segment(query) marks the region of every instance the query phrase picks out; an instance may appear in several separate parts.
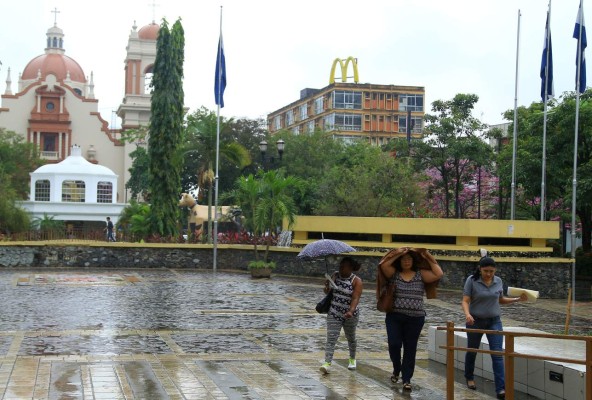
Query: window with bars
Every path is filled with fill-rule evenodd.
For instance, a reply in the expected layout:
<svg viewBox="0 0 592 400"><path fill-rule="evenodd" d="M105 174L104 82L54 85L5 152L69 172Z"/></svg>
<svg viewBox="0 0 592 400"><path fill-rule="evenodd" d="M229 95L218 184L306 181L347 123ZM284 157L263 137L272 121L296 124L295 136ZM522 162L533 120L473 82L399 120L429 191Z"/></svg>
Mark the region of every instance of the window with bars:
<svg viewBox="0 0 592 400"><path fill-rule="evenodd" d="M422 131L422 121L423 121L421 117L412 117L412 128L411 132L414 133L421 133ZM407 117L405 116L399 116L399 132L407 132Z"/></svg>
<svg viewBox="0 0 592 400"><path fill-rule="evenodd" d="M323 97L316 98L314 102L315 114L319 114L323 112L324 110L324 101Z"/></svg>
<svg viewBox="0 0 592 400"><path fill-rule="evenodd" d="M78 180L65 180L62 184L62 202L85 202L85 182Z"/></svg>
<svg viewBox="0 0 592 400"><path fill-rule="evenodd" d="M362 109L362 93L353 91L339 91L337 90L333 92L333 109Z"/></svg>
<svg viewBox="0 0 592 400"><path fill-rule="evenodd" d="M289 126L293 124L294 122L294 114L292 110L290 110L286 112L286 126Z"/></svg>
<svg viewBox="0 0 592 400"><path fill-rule="evenodd" d="M302 104L304 105L300 105L300 119L303 120L307 119L308 117L308 109L307 104Z"/></svg>
<svg viewBox="0 0 592 400"><path fill-rule="evenodd" d="M334 124L337 129L349 131L361 131L362 125L362 119L361 115L349 114L335 114Z"/></svg>
<svg viewBox="0 0 592 400"><path fill-rule="evenodd" d="M423 95L407 94L400 94L399 97L399 111L405 111L409 110L419 112L424 112L423 104L424 100Z"/></svg>
<svg viewBox="0 0 592 400"><path fill-rule="evenodd" d="M37 180L35 183L35 201L50 201L50 181L48 180Z"/></svg>
<svg viewBox="0 0 592 400"><path fill-rule="evenodd" d="M113 195L113 186L111 182L101 181L97 183L97 203L112 203Z"/></svg>

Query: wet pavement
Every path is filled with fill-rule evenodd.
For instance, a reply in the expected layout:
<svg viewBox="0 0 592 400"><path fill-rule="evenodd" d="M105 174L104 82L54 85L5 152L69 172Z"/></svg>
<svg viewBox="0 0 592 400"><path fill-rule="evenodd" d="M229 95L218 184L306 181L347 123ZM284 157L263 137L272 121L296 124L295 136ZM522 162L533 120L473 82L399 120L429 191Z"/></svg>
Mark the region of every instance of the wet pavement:
<svg viewBox="0 0 592 400"><path fill-rule="evenodd" d="M358 329L358 370L347 371L347 344L342 334L336 349L334 367L329 375L324 376L317 370L324 356L325 317L314 312L314 306L322 296L322 283L319 279L275 276L271 279L255 280L245 273L163 269L135 270L6 269L0 271L2 306L0 313L0 399L342 399L445 399L445 367L427 359L427 335L421 337L412 393L404 393L400 384L391 384L383 314L374 310L373 285L367 285L361 301L361 317ZM523 326L562 334L565 323L565 301L541 300L533 305L504 306L504 325ZM450 320L461 325L460 292L440 290L438 299L428 300L426 325L443 325ZM458 399L494 399L493 383L481 380L478 392L465 389L461 372L457 370L455 392ZM578 302L572 324L573 332L584 333L592 331L592 305Z"/></svg>

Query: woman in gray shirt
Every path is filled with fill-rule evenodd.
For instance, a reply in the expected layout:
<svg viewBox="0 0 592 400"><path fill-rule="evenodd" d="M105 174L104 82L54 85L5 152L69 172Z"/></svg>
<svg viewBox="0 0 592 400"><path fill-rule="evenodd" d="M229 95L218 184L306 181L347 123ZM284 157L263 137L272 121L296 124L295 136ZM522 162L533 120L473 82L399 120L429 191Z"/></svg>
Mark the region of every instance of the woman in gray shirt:
<svg viewBox="0 0 592 400"><path fill-rule="evenodd" d="M466 329L503 330L500 314L501 314L500 304L509 304L528 300L525 294L518 298L511 298L503 296L503 281L495 275L496 270L495 261L489 257L484 257L480 260L478 270L472 275L467 278L463 292L462 306L466 319ZM505 399L505 385L503 356L491 354L497 398ZM474 372L476 352L466 352L465 359L465 376L468 388L475 390ZM486 334L490 349L496 351L503 351L503 336L499 334ZM467 347L478 349L481 343L482 333L467 333Z"/></svg>

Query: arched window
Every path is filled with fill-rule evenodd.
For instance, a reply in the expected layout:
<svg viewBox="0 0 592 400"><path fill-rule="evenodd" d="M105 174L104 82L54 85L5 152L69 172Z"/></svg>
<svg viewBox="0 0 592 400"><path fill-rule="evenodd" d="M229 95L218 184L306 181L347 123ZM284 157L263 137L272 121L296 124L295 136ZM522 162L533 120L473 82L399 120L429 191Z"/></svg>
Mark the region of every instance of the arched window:
<svg viewBox="0 0 592 400"><path fill-rule="evenodd" d="M113 186L111 182L101 181L97 183L97 203L112 203L112 200Z"/></svg>
<svg viewBox="0 0 592 400"><path fill-rule="evenodd" d="M153 76L153 66L149 66L145 71L144 78L144 94L151 94L151 84Z"/></svg>
<svg viewBox="0 0 592 400"><path fill-rule="evenodd" d="M85 182L78 180L65 180L62 184L62 202L85 202Z"/></svg>
<svg viewBox="0 0 592 400"><path fill-rule="evenodd" d="M35 183L35 201L50 201L50 181L48 180L37 180Z"/></svg>
<svg viewBox="0 0 592 400"><path fill-rule="evenodd" d="M54 48L57 47L57 39L55 36L53 39L53 46Z"/></svg>
<svg viewBox="0 0 592 400"><path fill-rule="evenodd" d="M62 48L63 46L63 40L61 37L59 40L59 48Z"/></svg>
<svg viewBox="0 0 592 400"><path fill-rule="evenodd" d="M82 92L81 89L77 88L75 88L74 91L75 92L80 96L82 96Z"/></svg>
<svg viewBox="0 0 592 400"><path fill-rule="evenodd" d="M47 40L47 46L48 48L51 47L51 38L48 37Z"/></svg>

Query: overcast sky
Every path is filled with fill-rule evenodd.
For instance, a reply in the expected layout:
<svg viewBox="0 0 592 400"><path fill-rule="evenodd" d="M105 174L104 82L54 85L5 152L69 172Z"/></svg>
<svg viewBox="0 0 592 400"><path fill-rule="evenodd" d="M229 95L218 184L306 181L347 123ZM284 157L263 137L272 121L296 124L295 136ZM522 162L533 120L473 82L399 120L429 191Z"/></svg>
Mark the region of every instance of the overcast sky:
<svg viewBox="0 0 592 400"><path fill-rule="evenodd" d="M224 39L228 82L221 114L226 117L262 117L298 99L302 88L321 88L328 85L331 66L334 58L358 57L360 83L425 86L427 105L438 99L448 100L458 93L475 93L479 99L474 115L489 124L504 122L501 113L514 107L518 14L521 9L518 105L527 105L540 99L540 67L548 0L406 0L354 1L300 0L295 2L264 0L189 1L185 0L105 0L98 2L75 0L18 0L4 6L0 18L0 92L4 94L7 69L11 68L13 92L17 89L18 76L30 60L44 52L47 30L54 22L53 8L58 8L57 25L64 30L66 54L78 62L88 77L94 71L95 93L101 113L109 123L124 94L124 62L129 34L135 20L139 28L155 20L159 24L164 16L171 25L181 16L186 40L184 74L185 104L192 111L204 105L214 111L214 71L220 19L220 6L224 6L222 26ZM576 42L572 37L579 0L554 0L552 7L551 26L553 43L555 94L574 89Z"/></svg>

